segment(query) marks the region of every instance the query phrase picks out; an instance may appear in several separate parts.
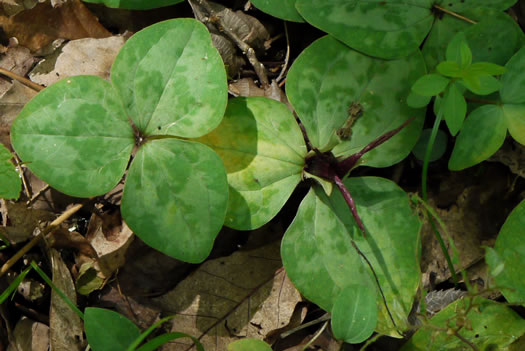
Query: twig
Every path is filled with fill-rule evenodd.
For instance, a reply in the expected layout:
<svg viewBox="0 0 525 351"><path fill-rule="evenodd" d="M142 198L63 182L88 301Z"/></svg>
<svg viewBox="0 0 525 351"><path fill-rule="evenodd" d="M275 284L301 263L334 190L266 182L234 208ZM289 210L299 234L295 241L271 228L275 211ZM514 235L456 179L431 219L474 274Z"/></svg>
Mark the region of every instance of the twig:
<svg viewBox="0 0 525 351"><path fill-rule="evenodd" d="M54 232L58 227L62 223L83 207L83 204L77 204L67 210L36 236L5 263L0 269L0 277L4 275L19 259L39 242L46 234Z"/></svg>
<svg viewBox="0 0 525 351"><path fill-rule="evenodd" d="M36 91L40 91L44 89L45 89L45 87L35 83L30 80L3 68L0 68L0 74L4 75L10 78L18 81L32 89Z"/></svg>
<svg viewBox="0 0 525 351"><path fill-rule="evenodd" d="M24 189L25 192L28 199L32 198L31 197L31 194L28 187L23 169L20 161L17 155L15 153L14 159L16 163L17 168L19 173L20 178L21 178Z"/></svg>
<svg viewBox="0 0 525 351"><path fill-rule="evenodd" d="M253 67L264 89L270 85L269 82L264 65L260 63L256 56L254 49L237 36L232 29L227 26L223 19L210 5L206 0L189 0L190 4L193 2L197 2L201 6L208 12L208 19L209 23L218 22L219 26L220 26L219 30L225 33L241 50L247 57L250 63Z"/></svg>
<svg viewBox="0 0 525 351"><path fill-rule="evenodd" d="M305 351L319 336L323 333L326 328L328 324L328 321L326 321L323 325L310 340L302 349L301 351Z"/></svg>
<svg viewBox="0 0 525 351"><path fill-rule="evenodd" d="M26 205L29 205L45 192L45 191L49 189L51 187L47 184L41 189L33 196L26 202Z"/></svg>
<svg viewBox="0 0 525 351"><path fill-rule="evenodd" d="M306 323L302 324L297 327L290 330L281 334L280 333L280 338L283 339L296 332L311 326L328 320L332 317L330 313L325 313L320 317L316 319Z"/></svg>
<svg viewBox="0 0 525 351"><path fill-rule="evenodd" d="M436 4L434 4L433 7L443 12L462 20L472 24L477 24L477 22L470 19L452 11L446 9Z"/></svg>
<svg viewBox="0 0 525 351"><path fill-rule="evenodd" d="M282 69L279 75L275 80L278 84L284 77L284 73L286 72L289 61L290 53L290 49L289 36L287 27L286 22L282 22L284 23L285 34L287 46L285 58L285 60L283 64Z"/></svg>

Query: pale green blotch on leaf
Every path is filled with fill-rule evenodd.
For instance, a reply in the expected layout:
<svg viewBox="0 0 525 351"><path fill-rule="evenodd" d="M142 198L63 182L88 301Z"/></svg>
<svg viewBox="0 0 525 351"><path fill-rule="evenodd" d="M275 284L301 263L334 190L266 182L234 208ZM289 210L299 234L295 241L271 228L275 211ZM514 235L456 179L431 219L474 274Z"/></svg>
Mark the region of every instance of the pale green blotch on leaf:
<svg viewBox="0 0 525 351"><path fill-rule="evenodd" d="M346 157L359 151L374 139L389 131L398 127L409 118L416 117L407 127L382 145L363 156L362 163L373 167L386 167L398 162L408 155L418 139L424 120L424 109L410 108L406 103L412 84L425 73L424 62L419 52L399 60L388 61L372 58L349 48L329 35L316 41L301 53L290 69L287 80L286 93L305 128L311 143L316 147L324 151L333 147L332 151L336 157ZM337 130L341 128L350 117L349 110L352 104L358 105L362 111L353 124L351 136L334 147L333 142Z"/></svg>
<svg viewBox="0 0 525 351"><path fill-rule="evenodd" d="M503 294L509 303L519 303L525 306L525 281L523 278L523 272L525 269L525 244L523 241L523 236L525 225L525 201L522 201L511 213L507 218L498 235L494 248L489 250L486 257L487 263L491 269L497 288L501 290Z"/></svg>
<svg viewBox="0 0 525 351"><path fill-rule="evenodd" d="M179 3L185 0L82 0L90 3L103 4L108 7L113 8L127 9L136 10L142 10L153 9L167 6Z"/></svg>
<svg viewBox="0 0 525 351"><path fill-rule="evenodd" d="M170 135L191 138L202 136L215 128L221 121L227 102L226 72L220 55L212 44L210 34L204 25L192 19L179 19L160 22L137 33L129 39L119 53L112 67L111 80L119 93L130 117L137 127L147 135Z"/></svg>
<svg viewBox="0 0 525 351"><path fill-rule="evenodd" d="M458 333L480 350L507 350L507 347L525 333L525 320L509 307L487 299L477 297L472 301L473 307L466 316L469 328L462 327ZM427 322L435 326L434 328L422 327L417 331L401 349L401 351L442 351L473 350L456 336L445 331L439 332L435 328L447 328L458 329L460 321L456 319L467 309L470 302L467 297L452 303L439 312Z"/></svg>
<svg viewBox="0 0 525 351"><path fill-rule="evenodd" d="M404 57L416 51L431 28L434 18L431 10L432 1L428 0L408 1L390 0L373 2L362 0L297 0L296 7L307 22L330 34L347 45L368 55L388 59Z"/></svg>
<svg viewBox="0 0 525 351"><path fill-rule="evenodd" d="M131 343L135 341L140 335L140 330L134 323L122 315L114 311L100 308L88 307L84 313L84 326L87 339L91 347L95 351L103 351L126 350Z"/></svg>
<svg viewBox="0 0 525 351"><path fill-rule="evenodd" d="M304 22L304 20L297 10L295 6L297 0L254 0L250 2L260 10L273 16L279 18L290 21L297 22Z"/></svg>
<svg viewBox="0 0 525 351"><path fill-rule="evenodd" d="M5 199L12 199L17 200L20 194L21 186L21 180L19 175L16 170L14 165L11 161L12 157L13 157L7 148L0 144L0 198Z"/></svg>
<svg viewBox="0 0 525 351"><path fill-rule="evenodd" d="M134 159L128 173L124 189L121 208L122 214L130 228L148 245L168 255L187 262L201 263L210 254L215 238L223 225L228 197L228 185L223 164L218 155L205 145L190 141L167 138L150 141L141 147Z"/></svg>
<svg viewBox="0 0 525 351"><path fill-rule="evenodd" d="M13 123L11 131L12 144L16 152L31 171L54 188L71 196L88 197L104 194L109 191L120 181L128 163L135 140L133 132L119 98L109 83L101 78L93 76L77 76L65 79L43 90L27 103Z"/></svg>
<svg viewBox="0 0 525 351"><path fill-rule="evenodd" d="M282 207L300 181L305 162L306 148L302 134L294 117L284 104L267 98L257 97L237 98L229 100L227 110L220 126L212 132L197 140L212 147L220 156L225 164L230 190L229 203L225 223L229 227L241 230L255 229L266 223L274 217Z"/></svg>
<svg viewBox="0 0 525 351"><path fill-rule="evenodd" d="M408 328L407 320L419 283L420 272L419 267L420 246L418 237L421 224L411 211L408 196L394 183L385 179L373 177L348 178L344 183L353 195L359 215L365 225L367 238L363 238L345 201L339 191L335 191L328 198L320 186L314 186L303 200L295 218L286 232L281 245L281 254L287 273L294 284L304 296L327 311L332 311L337 298L346 287L353 284L360 284L364 281L375 281L369 268L350 243L352 238L371 263L375 270L396 324L401 331ZM376 301L378 312L377 332L399 337L378 294Z"/></svg>

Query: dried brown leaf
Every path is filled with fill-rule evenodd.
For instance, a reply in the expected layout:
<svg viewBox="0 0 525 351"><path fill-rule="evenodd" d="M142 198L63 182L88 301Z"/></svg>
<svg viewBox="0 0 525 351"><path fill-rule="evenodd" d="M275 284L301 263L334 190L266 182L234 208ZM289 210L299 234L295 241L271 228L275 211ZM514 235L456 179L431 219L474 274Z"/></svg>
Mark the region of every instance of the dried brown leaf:
<svg viewBox="0 0 525 351"><path fill-rule="evenodd" d="M59 7L53 8L49 2L39 4L32 9L23 11L12 17L5 16L0 16L0 24L7 36L17 38L20 45L27 47L33 51L37 51L45 47L57 38L70 39L78 39L90 37L95 38L103 38L111 36L111 33L106 30L80 0L71 0Z"/></svg>
<svg viewBox="0 0 525 351"><path fill-rule="evenodd" d="M14 330L14 339L10 348L19 351L47 351L49 347L49 327L43 323L32 320L26 317L22 317L17 323Z"/></svg>
<svg viewBox="0 0 525 351"><path fill-rule="evenodd" d="M173 319L171 329L199 337L206 350L226 350L229 343L241 337L248 337L262 339L271 331L287 325L297 304L301 299L300 295L281 268L282 265L279 252L279 241L251 251L238 251L228 257L208 261L170 292L154 300L156 304L169 314L177 314L177 318ZM191 345L180 342L167 345L164 350L187 350Z"/></svg>

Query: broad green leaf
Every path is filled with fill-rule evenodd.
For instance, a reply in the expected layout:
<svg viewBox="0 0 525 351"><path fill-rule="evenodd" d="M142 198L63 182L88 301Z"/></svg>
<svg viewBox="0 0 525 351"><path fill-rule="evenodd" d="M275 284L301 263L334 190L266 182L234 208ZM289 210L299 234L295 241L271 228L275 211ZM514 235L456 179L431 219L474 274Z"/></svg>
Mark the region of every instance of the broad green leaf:
<svg viewBox="0 0 525 351"><path fill-rule="evenodd" d="M368 281L375 288L374 280L368 267L352 246L351 237L374 267L389 306L398 327L404 331L407 327L407 319L419 282L419 259L420 251L418 235L421 223L411 212L407 195L394 183L386 179L371 177L362 178L350 178L344 181L354 198L358 212L365 226L367 233L364 239L355 223L348 207L339 191L333 191L331 196L327 197L320 186L315 186L303 200L295 218L286 232L281 245L281 255L288 275L295 285L304 296L328 311L333 311L336 299L346 287ZM391 323L381 299L377 293L377 304L379 311L377 331L389 335L398 335Z"/></svg>
<svg viewBox="0 0 525 351"><path fill-rule="evenodd" d="M126 350L129 345L140 335L140 330L134 323L119 313L109 310L100 308L88 307L84 313L84 326L87 339L93 351L103 351Z"/></svg>
<svg viewBox="0 0 525 351"><path fill-rule="evenodd" d="M17 200L19 197L21 189L21 180L19 175L16 170L14 165L11 161L12 155L8 149L1 144L0 145L0 198L5 199L13 199Z"/></svg>
<svg viewBox="0 0 525 351"><path fill-rule="evenodd" d="M368 55L389 59L404 57L416 51L430 29L434 18L431 10L432 0L418 0L414 1L404 0L367 1L363 0L297 0L296 6L300 14L311 24L332 35L349 46Z"/></svg>
<svg viewBox="0 0 525 351"><path fill-rule="evenodd" d="M442 102L443 104L443 111L446 123L452 136L454 136L458 133L462 126L466 115L467 109L467 105L465 99L461 93L458 89L455 83L452 83L446 92Z"/></svg>
<svg viewBox="0 0 525 351"><path fill-rule="evenodd" d="M406 157L417 140L424 120L424 109L412 109L405 103L413 82L426 72L419 52L399 60L389 61L371 58L349 48L330 36L326 36L318 40L304 50L291 67L288 75L286 89L287 95L302 122L313 145L323 150L332 142L337 130L343 126L349 117L349 108L353 103L361 105L362 114L353 124L351 137L347 140L343 141L332 150L336 156L348 156L358 151L374 139L388 131L397 127L410 117L418 117L413 122L397 135L387 142L363 157L363 162L370 166L381 167L392 165Z"/></svg>
<svg viewBox="0 0 525 351"><path fill-rule="evenodd" d="M240 230L256 229L266 223L277 214L300 181L307 151L301 131L294 117L284 104L267 98L257 97L236 98L229 101L226 113L220 126L211 133L197 140L212 147L223 160L227 172L230 189L230 196L225 225Z"/></svg>
<svg viewBox="0 0 525 351"><path fill-rule="evenodd" d="M88 197L104 194L110 190L119 182L126 168L135 140L133 131L120 101L109 83L97 76L77 76L62 80L40 92L25 106L13 124L11 131L12 144L17 153L30 170L54 188L71 196Z"/></svg>
<svg viewBox="0 0 525 351"><path fill-rule="evenodd" d="M175 4L176 4L181 2L185 0L83 0L83 1L91 3L103 4L108 7L115 8L125 9L140 10L144 10L158 8Z"/></svg>
<svg viewBox="0 0 525 351"><path fill-rule="evenodd" d="M484 105L471 112L463 125L460 133L457 138L448 166L450 170L461 170L477 164L485 160L495 153L502 145L506 136L506 122L503 110L501 107L494 105Z"/></svg>
<svg viewBox="0 0 525 351"><path fill-rule="evenodd" d="M472 62L491 62L500 65L504 65L517 50L522 46L525 36L522 30L510 16L499 10L479 7L471 4L461 11L460 14L479 23L473 25L467 22L446 14L437 17L432 29L424 43L422 51L429 71L433 70L439 62L447 60L445 56L446 48L452 38L458 32L463 31L472 54ZM446 1L441 6L445 6L451 1ZM456 5L460 1L454 1Z"/></svg>
<svg viewBox="0 0 525 351"><path fill-rule="evenodd" d="M444 61L437 65L436 69L438 73L439 73L445 76L452 77L460 77L463 75L463 71L460 67L457 62L453 61Z"/></svg>
<svg viewBox="0 0 525 351"><path fill-rule="evenodd" d="M215 239L223 224L228 201L226 176L223 164L218 155L206 146L198 143L170 138L149 141L139 149L130 167L125 184L121 207L122 215L130 227L145 243L169 256L191 263L199 263L209 255Z"/></svg>
<svg viewBox="0 0 525 351"><path fill-rule="evenodd" d="M423 76L416 81L412 87L412 91L420 95L425 96L431 97L439 94L445 90L450 81L449 79L438 74L428 74Z"/></svg>
<svg viewBox="0 0 525 351"><path fill-rule="evenodd" d="M377 298L370 286L358 284L353 284L344 288L335 301L331 317L331 324L334 335L337 339L341 339L348 343L359 343L364 341L372 335L377 324Z"/></svg>
<svg viewBox="0 0 525 351"><path fill-rule="evenodd" d="M271 351L272 349L268 344L261 340L255 339L248 339L244 339L238 340L228 345L228 351Z"/></svg>
<svg viewBox="0 0 525 351"><path fill-rule="evenodd" d="M459 334L480 350L503 350L525 333L525 320L510 308L494 301L481 298L474 298L473 303L475 307L470 310L466 316L469 325L460 329ZM435 315L429 322L437 328L421 327L400 350L402 351L466 351L474 349L451 333L437 331L436 328L457 329L461 322L457 320L459 313L465 313L469 304L467 297L454 302Z"/></svg>
<svg viewBox="0 0 525 351"><path fill-rule="evenodd" d="M480 76L475 73L470 72L466 72L466 73L462 80L459 81L462 85L472 92L478 95L488 95L493 93L497 91L501 88L501 84L499 80L492 76L488 75L484 75Z"/></svg>
<svg viewBox="0 0 525 351"><path fill-rule="evenodd" d="M498 235L494 248L487 252L486 261L489 266L497 288L501 291L509 303L519 303L525 306L525 281L523 278L523 273L525 269L525 244L523 240L523 234L525 226L525 201L522 201L511 213L507 218Z"/></svg>
<svg viewBox="0 0 525 351"><path fill-rule="evenodd" d="M147 135L160 135L167 134L182 137L199 137L214 129L221 121L227 101L227 88L225 68L219 54L212 44L210 34L204 25L192 19L174 19L155 24L137 33L127 41L119 53L112 67L111 78L122 99L128 114L140 131Z"/></svg>
<svg viewBox="0 0 525 351"><path fill-rule="evenodd" d="M506 64L505 67L508 70L501 76L501 82L502 86L500 92L501 100L507 104L525 104L525 47L517 52Z"/></svg>
<svg viewBox="0 0 525 351"><path fill-rule="evenodd" d="M435 161L441 158L445 152L447 147L447 134L441 130L438 130L431 153L429 160L429 162ZM425 156L427 147L430 137L432 129L429 128L422 131L420 138L412 151L412 152L417 159L423 161Z"/></svg>
<svg viewBox="0 0 525 351"><path fill-rule="evenodd" d="M250 2L260 10L269 14L275 17L290 21L299 22L304 22L304 20L297 10L295 6L296 0L254 0Z"/></svg>
<svg viewBox="0 0 525 351"><path fill-rule="evenodd" d="M473 8L479 7L488 8L492 8L496 10L505 10L513 5L517 0L441 0L436 2L442 7L448 10L461 13L466 10Z"/></svg>

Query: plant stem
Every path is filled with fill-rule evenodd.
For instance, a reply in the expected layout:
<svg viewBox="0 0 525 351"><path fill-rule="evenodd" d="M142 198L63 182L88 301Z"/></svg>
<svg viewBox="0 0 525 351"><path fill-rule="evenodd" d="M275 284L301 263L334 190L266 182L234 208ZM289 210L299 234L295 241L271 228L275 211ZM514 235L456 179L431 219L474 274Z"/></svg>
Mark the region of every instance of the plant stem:
<svg viewBox="0 0 525 351"><path fill-rule="evenodd" d="M443 12L462 20L472 24L477 24L477 22L472 20L457 13L444 8L436 4L434 4L433 7Z"/></svg>
<svg viewBox="0 0 525 351"><path fill-rule="evenodd" d="M364 237L366 237L366 233L365 228L359 216L356 208L355 203L350 193L340 178L336 175L334 175L334 179L333 180L336 185L342 194L347 204L348 205L353 216Z"/></svg>
<svg viewBox="0 0 525 351"><path fill-rule="evenodd" d="M430 160L430 157L437 134L443 115L441 107L436 117L431 133L428 143L424 159L422 174L422 191L423 201L428 204L427 183L428 168ZM442 237L437 229L433 219L432 215L428 209L426 209L428 219L434 233L447 262L450 271L455 285L458 283L458 278L451 259Z"/></svg>

